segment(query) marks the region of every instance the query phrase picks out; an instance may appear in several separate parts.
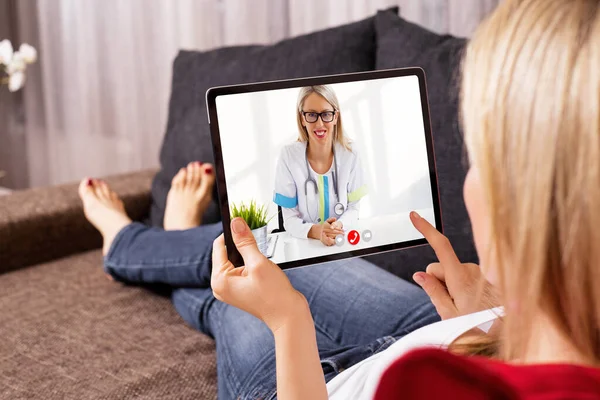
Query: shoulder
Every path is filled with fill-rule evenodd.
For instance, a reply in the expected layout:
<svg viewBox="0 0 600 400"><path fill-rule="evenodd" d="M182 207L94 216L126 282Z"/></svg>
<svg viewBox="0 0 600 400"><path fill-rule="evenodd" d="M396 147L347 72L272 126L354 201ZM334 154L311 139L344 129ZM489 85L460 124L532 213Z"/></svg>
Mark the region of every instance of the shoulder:
<svg viewBox="0 0 600 400"><path fill-rule="evenodd" d="M292 155L303 154L305 153L306 145L305 143L297 141L294 141L294 142L287 144L282 147L281 154L287 154Z"/></svg>
<svg viewBox="0 0 600 400"><path fill-rule="evenodd" d="M336 156L338 156L342 162L352 162L358 159L359 155L355 144L351 142L350 145L350 149L348 149L339 143L336 143L335 148L336 152Z"/></svg>
<svg viewBox="0 0 600 400"><path fill-rule="evenodd" d="M304 143L295 141L289 144L285 145L281 148L280 155L281 158L286 161L291 160L297 159L301 159L305 154L305 150L306 146Z"/></svg>
<svg viewBox="0 0 600 400"><path fill-rule="evenodd" d="M397 360L384 372L379 383L375 397L376 400L382 400L396 398L400 392L407 398L416 399L443 398L449 393L456 394L460 398L478 399L499 398L517 398L517 392L496 375L480 366L471 359L454 355L446 351L432 348L413 350Z"/></svg>
<svg viewBox="0 0 600 400"><path fill-rule="evenodd" d="M443 398L446 393L456 394L460 398L479 399L500 398L513 399L554 398L558 394L591 394L600 392L600 369L571 365L551 364L529 365L514 365L479 357L466 357L454 355L444 350L429 348L415 350L396 360L382 375L375 397L376 400L397 398L399 392L408 398L415 399Z"/></svg>

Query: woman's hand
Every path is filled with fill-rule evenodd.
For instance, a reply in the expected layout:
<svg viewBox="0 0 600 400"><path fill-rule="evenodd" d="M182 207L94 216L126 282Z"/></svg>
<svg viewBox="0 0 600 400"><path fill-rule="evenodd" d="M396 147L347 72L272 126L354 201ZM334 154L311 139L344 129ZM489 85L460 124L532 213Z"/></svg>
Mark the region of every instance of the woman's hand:
<svg viewBox="0 0 600 400"><path fill-rule="evenodd" d="M426 220L419 216L415 211L410 214L411 221L417 230L422 234L432 247L440 262L431 264L427 267L426 272L418 272L413 275L415 282L421 286L430 297L438 313L442 319L447 319L483 310L498 305L495 289L486 280L483 284L483 293L479 292L481 282L484 278L478 265L470 263L460 263L448 239Z"/></svg>
<svg viewBox="0 0 600 400"><path fill-rule="evenodd" d="M273 331L277 330L297 314L304 314L308 306L307 301L301 293L294 289L284 272L275 264L269 260L259 251L255 239L245 221L241 218L235 218L231 222L233 240L244 261L244 266L236 268L228 259L227 252L223 235L219 236L214 242L213 246L211 286L215 297L219 300L229 304L247 312L262 320Z"/></svg>
<svg viewBox="0 0 600 400"><path fill-rule="evenodd" d="M327 246L331 246L335 244L335 237L340 234L344 233L343 229L332 226L336 221L336 217L331 217L322 224L314 224L311 228L308 236L313 239L320 240L323 244Z"/></svg>
<svg viewBox="0 0 600 400"><path fill-rule="evenodd" d="M320 361L314 324L308 303L303 295L294 289L284 272L275 264L267 259L259 250L253 235L243 219L235 218L231 223L233 240L244 261L244 266L236 268L228 259L223 235L219 236L213 243L213 264L211 282L212 289L216 298L251 314L265 322L273 334L275 342L277 389L279 398L292 399L327 399L327 389Z"/></svg>

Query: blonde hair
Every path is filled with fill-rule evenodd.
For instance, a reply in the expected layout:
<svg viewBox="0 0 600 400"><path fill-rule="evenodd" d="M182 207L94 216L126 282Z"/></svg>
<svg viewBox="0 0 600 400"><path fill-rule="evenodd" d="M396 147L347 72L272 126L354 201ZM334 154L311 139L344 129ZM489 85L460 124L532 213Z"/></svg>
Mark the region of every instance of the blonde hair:
<svg viewBox="0 0 600 400"><path fill-rule="evenodd" d="M304 102L310 94L315 93L319 95L329 103L337 113L337 122L334 129L334 141L344 146L347 150L351 151L351 146L349 140L344 134L342 120L342 115L340 109L340 104L336 95L332 88L330 86L322 85L317 85L313 86L303 87L299 91L297 103L297 123L299 134L298 141L303 142L308 142L309 138L308 133L305 127L302 123L302 109L304 105Z"/></svg>
<svg viewBox="0 0 600 400"><path fill-rule="evenodd" d="M468 46L464 60L461 96L461 117L470 161L481 177L482 188L490 215L490 248L485 250L498 276L498 286L504 297L507 308L499 343L499 354L503 359L512 360L522 357L530 344L535 313L541 311L590 363L597 364L600 360L600 8L598 0L507 0L480 26Z"/></svg>

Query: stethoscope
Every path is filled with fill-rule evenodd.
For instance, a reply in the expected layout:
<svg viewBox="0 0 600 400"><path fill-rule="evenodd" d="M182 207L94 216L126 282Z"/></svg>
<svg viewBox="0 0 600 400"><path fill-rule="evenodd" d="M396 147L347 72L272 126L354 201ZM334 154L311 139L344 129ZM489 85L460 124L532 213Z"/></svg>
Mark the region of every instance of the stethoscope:
<svg viewBox="0 0 600 400"><path fill-rule="evenodd" d="M336 203L334 207L334 213L338 216L340 216L344 213L345 209L344 205L340 202L339 198L338 177L338 171L337 158L335 152L335 145L333 145L332 148L334 159L334 170L332 174L332 178L334 187L334 191L336 199ZM308 203L308 184L312 183L314 187L314 191L318 196L318 186L316 180L311 176L309 164L308 159L308 142L305 153L305 157L307 172L307 179L305 182L305 194L307 201L307 211L312 222L315 220L312 216L310 212L310 206ZM319 217L316 222L321 222Z"/></svg>

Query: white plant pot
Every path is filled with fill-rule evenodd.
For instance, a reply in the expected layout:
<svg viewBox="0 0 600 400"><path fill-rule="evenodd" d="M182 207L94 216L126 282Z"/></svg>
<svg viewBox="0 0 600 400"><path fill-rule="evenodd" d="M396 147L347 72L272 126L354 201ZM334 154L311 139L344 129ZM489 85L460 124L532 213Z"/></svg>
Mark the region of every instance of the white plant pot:
<svg viewBox="0 0 600 400"><path fill-rule="evenodd" d="M268 246L267 227L266 225L262 227L252 230L252 232L254 236L257 243L257 245L259 249L263 255L267 255Z"/></svg>

